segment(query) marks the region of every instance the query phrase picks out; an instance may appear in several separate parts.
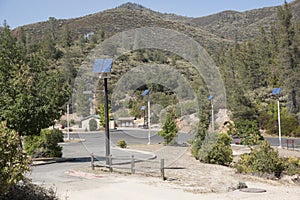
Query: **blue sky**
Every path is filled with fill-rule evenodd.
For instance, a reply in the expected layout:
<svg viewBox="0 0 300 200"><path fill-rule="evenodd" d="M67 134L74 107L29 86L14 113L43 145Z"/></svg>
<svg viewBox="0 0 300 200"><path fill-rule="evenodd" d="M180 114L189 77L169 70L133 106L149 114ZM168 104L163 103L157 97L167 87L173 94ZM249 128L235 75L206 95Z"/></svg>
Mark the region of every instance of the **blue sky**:
<svg viewBox="0 0 300 200"><path fill-rule="evenodd" d="M204 16L226 10L244 11L269 6L282 5L285 0L130 0L55 0L0 0L0 23L2 24L5 19L12 29L13 28L23 25L46 20L50 17L54 17L58 19L65 19L74 18L116 7L128 1L138 3L153 10L165 13L173 13L185 16L197 17ZM293 0L287 0L287 2L291 2Z"/></svg>

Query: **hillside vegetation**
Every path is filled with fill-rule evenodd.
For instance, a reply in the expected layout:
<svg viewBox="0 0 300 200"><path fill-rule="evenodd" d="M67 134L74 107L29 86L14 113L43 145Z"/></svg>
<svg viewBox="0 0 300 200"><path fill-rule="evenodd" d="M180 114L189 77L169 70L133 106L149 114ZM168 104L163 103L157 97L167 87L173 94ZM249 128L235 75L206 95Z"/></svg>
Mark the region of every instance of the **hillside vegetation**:
<svg viewBox="0 0 300 200"><path fill-rule="evenodd" d="M299 17L300 1L296 0L291 3L276 7L263 8L244 12L226 11L205 17L195 18L184 17L173 14L164 14L150 10L140 5L129 3L120 6L116 8L74 19L56 19L52 17L47 21L16 28L12 33L17 37L18 41L24 44L28 53L42 52L48 60L50 68L62 71L68 84L72 85L78 69L82 62L95 46L110 37L123 31L146 26L155 26L177 31L189 36L203 46L214 59L223 77L225 84L229 108L232 113L231 118L236 121L253 120L259 122L259 128L267 129L269 133L276 133L277 127L276 123L277 119L276 97L271 95L272 88L281 86L282 90L280 99L282 103L283 122L283 133L287 135L299 135L299 77ZM190 64L182 58L169 52L151 49L128 52L115 60L110 87L124 74L133 68L145 63L167 65L177 70L188 79L194 89L202 85L203 91L197 91L198 99L207 99L208 91L200 75L192 68ZM173 100L173 94L165 88L149 85L140 88L134 93L135 97L144 89L148 87L155 88L154 93L161 94L153 96L167 96L161 99L163 107L167 108L169 104L176 105L177 101ZM131 104L139 105L138 99L125 95L123 103L128 108L130 113L138 117L142 115L138 107ZM199 101L200 109L203 113L199 116L206 125L200 126L206 128L209 121L209 101ZM89 107L88 98L80 95L82 107ZM87 109L78 109L80 115L85 116L89 114ZM97 101L102 102L101 95ZM156 103L160 99L153 99Z"/></svg>

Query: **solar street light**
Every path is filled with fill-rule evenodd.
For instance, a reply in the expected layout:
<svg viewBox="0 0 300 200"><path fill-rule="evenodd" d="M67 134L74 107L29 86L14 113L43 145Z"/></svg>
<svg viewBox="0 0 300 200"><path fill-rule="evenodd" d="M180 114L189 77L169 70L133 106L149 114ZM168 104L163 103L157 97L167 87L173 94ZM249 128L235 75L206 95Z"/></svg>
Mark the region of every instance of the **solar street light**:
<svg viewBox="0 0 300 200"><path fill-rule="evenodd" d="M280 114L280 106L279 97L281 90L281 88L275 88L272 90L272 94L275 95L277 95L278 99L277 101L278 113L278 126L279 132L278 130L279 138L279 148L282 148L281 133L281 129Z"/></svg>
<svg viewBox="0 0 300 200"><path fill-rule="evenodd" d="M108 79L110 74L113 62L114 61L110 58L106 58L108 59L95 59L93 66L93 72L96 73L100 74L99 78L104 79L104 85L105 105L105 132L106 140L105 138L106 146L106 164L109 165L110 159L109 161L110 151L110 143L109 124L109 117L108 98L107 79Z"/></svg>

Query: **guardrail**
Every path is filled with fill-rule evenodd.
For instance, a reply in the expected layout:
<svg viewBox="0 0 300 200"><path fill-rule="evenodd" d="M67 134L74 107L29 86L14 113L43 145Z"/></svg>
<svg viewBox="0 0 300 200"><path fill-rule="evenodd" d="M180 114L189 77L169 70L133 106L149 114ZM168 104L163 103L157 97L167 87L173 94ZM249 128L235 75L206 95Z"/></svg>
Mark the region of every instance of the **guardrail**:
<svg viewBox="0 0 300 200"><path fill-rule="evenodd" d="M128 170L131 174L135 174L137 171L149 173L153 173L160 174L160 176L163 180L167 179L165 177L165 170L168 169L174 169L171 167L166 167L165 165L165 161L164 159L156 160L149 160L135 159L134 155L127 157L129 156L119 157L114 157L111 155L107 157L105 156L97 156L93 154L91 154L91 167L93 171L96 167L105 167L109 169L109 172L113 172L113 169L123 169ZM137 167L137 163L151 163L151 167ZM112 162L117 160L122 162ZM101 161L105 161L105 163L101 163ZM106 161L108 161L108 164L106 164ZM156 163L157 167L154 167Z"/></svg>

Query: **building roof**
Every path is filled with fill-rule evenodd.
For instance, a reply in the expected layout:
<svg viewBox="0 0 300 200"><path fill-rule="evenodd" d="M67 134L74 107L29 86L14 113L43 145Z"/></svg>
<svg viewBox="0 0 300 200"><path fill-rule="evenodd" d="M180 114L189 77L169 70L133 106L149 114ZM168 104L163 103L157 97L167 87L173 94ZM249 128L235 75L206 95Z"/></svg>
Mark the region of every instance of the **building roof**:
<svg viewBox="0 0 300 200"><path fill-rule="evenodd" d="M92 115L85 117L80 120L83 121L93 118L96 119L100 119L100 116L98 115Z"/></svg>
<svg viewBox="0 0 300 200"><path fill-rule="evenodd" d="M135 120L135 117L120 117L119 116L118 121L128 121Z"/></svg>

